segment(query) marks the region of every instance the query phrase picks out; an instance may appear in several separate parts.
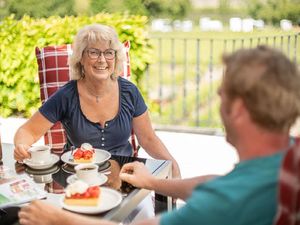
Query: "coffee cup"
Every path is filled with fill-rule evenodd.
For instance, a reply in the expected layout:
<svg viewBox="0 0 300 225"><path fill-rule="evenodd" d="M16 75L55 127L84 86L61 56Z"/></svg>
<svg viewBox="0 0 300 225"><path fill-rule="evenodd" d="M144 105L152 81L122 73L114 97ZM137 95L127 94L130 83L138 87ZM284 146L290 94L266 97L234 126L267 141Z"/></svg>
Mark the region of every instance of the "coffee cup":
<svg viewBox="0 0 300 225"><path fill-rule="evenodd" d="M98 165L94 164L82 164L75 166L76 175L78 179L83 181L88 184L91 184L95 182L95 181L98 177Z"/></svg>
<svg viewBox="0 0 300 225"><path fill-rule="evenodd" d="M29 148L28 152L29 151L31 155L31 161L35 163L43 164L49 161L51 156L51 148L50 146L42 145L40 146L34 146L30 148Z"/></svg>

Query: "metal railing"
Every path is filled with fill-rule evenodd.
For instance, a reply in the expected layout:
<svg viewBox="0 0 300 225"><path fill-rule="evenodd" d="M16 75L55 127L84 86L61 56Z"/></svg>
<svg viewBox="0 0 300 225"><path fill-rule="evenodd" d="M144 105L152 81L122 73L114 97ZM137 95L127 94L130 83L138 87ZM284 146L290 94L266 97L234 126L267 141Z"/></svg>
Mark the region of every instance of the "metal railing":
<svg viewBox="0 0 300 225"><path fill-rule="evenodd" d="M219 99L217 95L217 90L219 86L223 72L221 57L223 53L232 52L240 48L254 47L262 44L281 49L284 53L294 61L299 64L299 56L300 52L299 39L299 32L291 35L282 35L236 38L232 39L216 38L166 38L162 37L150 38L154 48L153 63L147 69L145 77L142 84L143 89L146 93L147 102L150 107L152 120L155 124L166 125L192 127L209 127L214 128L221 127L221 121L219 115Z"/></svg>

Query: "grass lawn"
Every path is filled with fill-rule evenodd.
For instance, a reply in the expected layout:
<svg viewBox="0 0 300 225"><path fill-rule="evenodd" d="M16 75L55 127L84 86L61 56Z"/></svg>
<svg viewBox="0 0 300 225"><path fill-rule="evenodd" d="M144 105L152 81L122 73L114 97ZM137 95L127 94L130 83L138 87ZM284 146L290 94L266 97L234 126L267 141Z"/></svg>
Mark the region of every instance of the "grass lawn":
<svg viewBox="0 0 300 225"><path fill-rule="evenodd" d="M253 47L260 44L264 44L281 49L286 54L293 60L300 64L300 55L299 30L295 30L288 32L284 32L277 29L268 28L264 30L247 33L240 33L226 31L222 32L199 32L201 31L187 32L152 33L149 35L153 49L153 61L142 83L143 90L147 93L146 97L154 123L161 124L190 126L213 127L221 127L218 109L219 103L217 95L217 89L220 83L222 76L223 70L221 62L221 55L226 52L229 53L240 48Z"/></svg>

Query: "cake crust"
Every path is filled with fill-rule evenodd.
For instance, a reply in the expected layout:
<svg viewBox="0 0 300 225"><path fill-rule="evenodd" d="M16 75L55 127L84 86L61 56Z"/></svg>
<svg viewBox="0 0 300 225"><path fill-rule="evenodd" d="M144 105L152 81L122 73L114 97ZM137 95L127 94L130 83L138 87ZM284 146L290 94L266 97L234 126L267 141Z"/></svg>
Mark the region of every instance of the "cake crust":
<svg viewBox="0 0 300 225"><path fill-rule="evenodd" d="M93 161L93 157L89 159L80 158L78 159L74 159L74 162L79 163L91 163Z"/></svg>
<svg viewBox="0 0 300 225"><path fill-rule="evenodd" d="M65 198L64 201L64 203L68 205L79 206L97 206L98 204L98 200L100 199L96 198L80 199L69 198Z"/></svg>

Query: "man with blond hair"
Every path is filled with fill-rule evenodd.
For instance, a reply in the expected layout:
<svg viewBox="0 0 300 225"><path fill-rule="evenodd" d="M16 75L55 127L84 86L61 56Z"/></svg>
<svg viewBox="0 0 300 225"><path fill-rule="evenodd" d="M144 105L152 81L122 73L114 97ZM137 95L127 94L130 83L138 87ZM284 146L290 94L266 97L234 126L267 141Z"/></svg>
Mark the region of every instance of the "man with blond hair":
<svg viewBox="0 0 300 225"><path fill-rule="evenodd" d="M231 172L224 176L208 179L202 176L193 178L168 180L154 178L146 169L142 163L136 162L124 165L120 174L121 179L130 183L137 187L150 189L163 194L186 200L186 204L179 209L165 213L152 219L137 222L137 224L158 224L162 225L203 224L216 225L220 224L257 225L267 225L272 224L276 210L276 202L278 175L280 165L285 151L294 143L289 134L290 128L300 114L300 75L295 64L291 62L288 58L278 51L264 46L260 46L253 49L242 49L230 55L224 56L223 60L226 67L225 74L219 92L221 100L220 112L226 132L226 138L236 149L240 157L240 161ZM116 224L110 221L97 220L73 214L45 204L37 201L23 208L19 214L21 224L37 225L42 224Z"/></svg>

